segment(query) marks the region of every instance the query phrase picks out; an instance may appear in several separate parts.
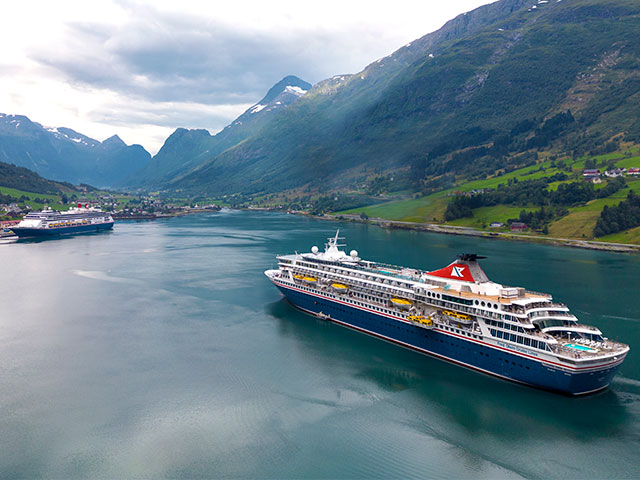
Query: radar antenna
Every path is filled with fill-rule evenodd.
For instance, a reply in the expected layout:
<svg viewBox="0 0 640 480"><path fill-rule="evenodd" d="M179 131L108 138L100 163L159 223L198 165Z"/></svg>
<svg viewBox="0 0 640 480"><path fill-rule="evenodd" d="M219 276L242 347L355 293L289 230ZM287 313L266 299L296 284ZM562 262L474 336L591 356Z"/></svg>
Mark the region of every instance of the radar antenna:
<svg viewBox="0 0 640 480"><path fill-rule="evenodd" d="M481 256L475 253L463 253L463 254L456 255L458 259L464 261L476 261L480 259L484 259L488 257L484 256Z"/></svg>
<svg viewBox="0 0 640 480"><path fill-rule="evenodd" d="M345 244L339 244L338 241L341 240L345 240L345 237L340 237L339 234L339 229L337 229L337 231L334 237L330 237L329 236L328 241L325 245L325 251L334 247L337 249L339 247L343 247L347 245Z"/></svg>

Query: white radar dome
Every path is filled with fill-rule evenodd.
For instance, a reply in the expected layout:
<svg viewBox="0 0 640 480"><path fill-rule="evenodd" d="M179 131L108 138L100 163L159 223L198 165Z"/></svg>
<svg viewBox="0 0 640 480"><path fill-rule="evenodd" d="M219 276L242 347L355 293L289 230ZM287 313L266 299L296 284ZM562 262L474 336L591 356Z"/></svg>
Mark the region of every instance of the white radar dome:
<svg viewBox="0 0 640 480"><path fill-rule="evenodd" d="M313 246L311 250L313 254L317 254L319 250L317 246Z"/></svg>
<svg viewBox="0 0 640 480"><path fill-rule="evenodd" d="M355 250L351 250L350 255L352 258L356 258L358 256L358 252Z"/></svg>

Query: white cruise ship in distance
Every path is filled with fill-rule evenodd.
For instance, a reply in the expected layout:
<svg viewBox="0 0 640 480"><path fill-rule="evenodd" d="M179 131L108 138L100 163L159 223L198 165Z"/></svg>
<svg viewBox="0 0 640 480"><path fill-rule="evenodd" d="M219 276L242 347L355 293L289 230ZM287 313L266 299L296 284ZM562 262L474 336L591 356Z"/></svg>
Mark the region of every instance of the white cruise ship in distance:
<svg viewBox="0 0 640 480"><path fill-rule="evenodd" d="M110 214L99 209L85 205L78 204L78 206L62 212L53 210L49 207L37 212L28 213L19 224L11 229L18 237L50 237L68 234L74 234L94 232L110 229L114 226L114 220Z"/></svg>
<svg viewBox="0 0 640 480"><path fill-rule="evenodd" d="M481 372L530 386L571 395L582 395L602 390L609 385L629 351L629 346L608 339L598 328L581 324L566 305L554 301L551 295L498 284L489 279L478 263L479 255L463 254L446 267L430 271L425 271L363 260L354 249L348 255L339 248L341 238L337 234L326 242L324 253L314 246L309 253L277 256L278 269L266 270L265 274L294 306L310 314L432 356Z"/></svg>

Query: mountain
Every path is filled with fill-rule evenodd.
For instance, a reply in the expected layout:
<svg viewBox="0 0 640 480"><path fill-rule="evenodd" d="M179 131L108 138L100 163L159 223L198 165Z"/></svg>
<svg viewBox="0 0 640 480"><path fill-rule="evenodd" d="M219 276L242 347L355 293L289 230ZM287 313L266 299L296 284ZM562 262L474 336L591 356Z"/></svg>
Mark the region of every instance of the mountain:
<svg viewBox="0 0 640 480"><path fill-rule="evenodd" d="M6 162L31 169L48 178L75 183L86 183L102 187L116 186L134 171L143 167L150 159L149 153L139 145L128 146L116 135L102 142L86 136L68 128L46 128L24 116L0 114L0 160Z"/></svg>
<svg viewBox="0 0 640 480"><path fill-rule="evenodd" d="M71 192L76 192L77 190L74 186L67 183L60 183L51 181L43 178L33 171L23 167L18 167L14 165L0 162L0 186L17 189L23 191L44 194L55 194Z"/></svg>
<svg viewBox="0 0 640 480"><path fill-rule="evenodd" d="M161 149L144 168L130 176L126 183L130 186L140 185L153 186L161 185L191 171L210 158L219 154L256 134L281 111L307 92L312 85L295 76L287 76L274 85L260 101L251 107L216 135L210 135L208 131L200 129L190 130L179 128L168 137Z"/></svg>
<svg viewBox="0 0 640 480"><path fill-rule="evenodd" d="M427 35L374 62L357 74L335 76L314 85L312 89L234 145L201 153L183 170L160 184L163 188L210 194L273 192L308 185L331 189L356 186L377 172L404 172L423 183L452 176L483 176L501 168L511 168L535 158L538 151L546 149L558 153L584 152L614 140L640 141L640 5L631 0L502 0L456 17L437 31Z"/></svg>

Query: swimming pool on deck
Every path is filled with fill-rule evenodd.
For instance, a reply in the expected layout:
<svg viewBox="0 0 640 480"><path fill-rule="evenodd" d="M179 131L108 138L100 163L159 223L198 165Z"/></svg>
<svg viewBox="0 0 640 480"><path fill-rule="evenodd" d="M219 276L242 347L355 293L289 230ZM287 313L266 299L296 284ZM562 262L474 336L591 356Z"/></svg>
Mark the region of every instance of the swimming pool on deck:
<svg viewBox="0 0 640 480"><path fill-rule="evenodd" d="M584 351L594 352L597 350L583 346L570 343L568 343L564 344L565 347L569 347L574 349Z"/></svg>

